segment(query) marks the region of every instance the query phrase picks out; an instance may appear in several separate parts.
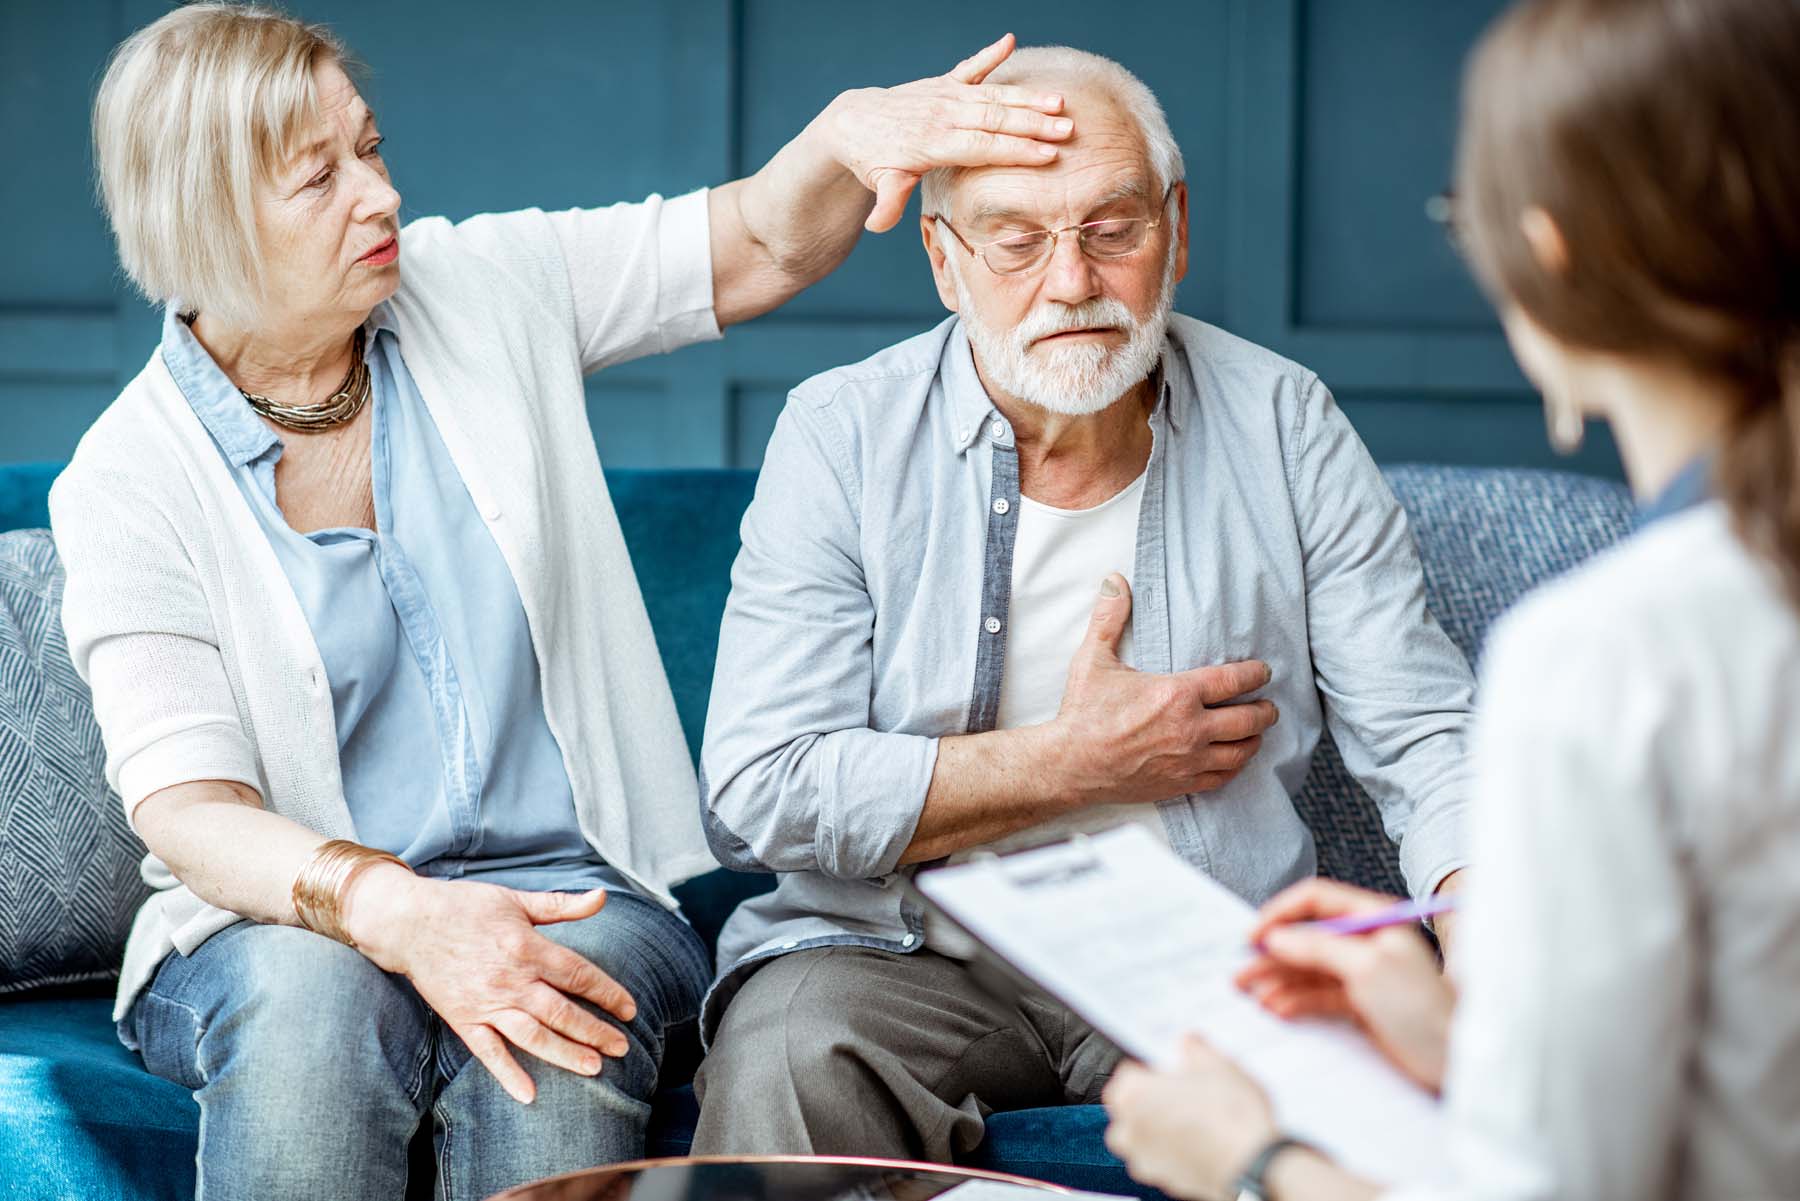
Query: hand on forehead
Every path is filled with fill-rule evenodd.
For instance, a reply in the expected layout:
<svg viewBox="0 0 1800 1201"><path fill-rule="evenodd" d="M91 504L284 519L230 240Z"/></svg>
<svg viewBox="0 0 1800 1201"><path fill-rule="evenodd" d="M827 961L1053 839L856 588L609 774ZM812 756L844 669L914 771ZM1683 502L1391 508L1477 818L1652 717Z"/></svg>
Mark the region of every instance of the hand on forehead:
<svg viewBox="0 0 1800 1201"><path fill-rule="evenodd" d="M1050 228L1076 224L1105 215L1100 210L1136 202L1140 206L1155 203L1153 173L1141 130L1114 99L1103 93L1073 89L1065 91L1065 112L1075 120L1074 136L1062 144L1058 158L1048 166L973 168L960 173L951 192L956 215L975 228L1008 226Z"/></svg>

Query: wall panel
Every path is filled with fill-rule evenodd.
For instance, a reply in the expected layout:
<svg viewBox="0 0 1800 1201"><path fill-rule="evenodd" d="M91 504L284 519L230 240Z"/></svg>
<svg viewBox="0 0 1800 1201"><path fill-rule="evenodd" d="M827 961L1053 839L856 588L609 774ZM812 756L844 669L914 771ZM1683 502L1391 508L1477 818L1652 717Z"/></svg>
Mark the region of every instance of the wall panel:
<svg viewBox="0 0 1800 1201"><path fill-rule="evenodd" d="M1295 318L1304 327L1491 330L1492 314L1438 226L1425 217L1425 199L1448 186L1457 118L1461 56L1453 49L1468 45L1505 0L1386 0L1378 5L1324 1L1305 5L1300 29Z"/></svg>
<svg viewBox="0 0 1800 1201"><path fill-rule="evenodd" d="M466 0L296 0L302 14L333 24L371 68L367 88L390 138L390 159L410 215L604 203L719 182L758 167L842 89L901 82L946 67L1009 27L1027 42L1077 44L1119 57L1159 93L1187 158L1193 264L1178 305L1312 366L1334 387L1378 457L1550 464L1535 403L1482 300L1423 213L1423 199L1447 180L1460 61L1498 0L1117 0L1099 9L1081 0L1005 0L981 5L925 0L902 6L822 0L542 0L497 6ZM61 5L0 4L0 151L21 168L0 174L0 225L11 231L0 264L0 461L64 457L107 397L139 369L158 337L158 316L123 289L91 190L86 134L90 97L109 47L166 8L165 0L89 0ZM840 272L778 312L731 332L724 342L622 366L589 383L589 413L609 465L754 465L788 389L808 375L863 357L942 319L917 236L916 203L899 230L864 240ZM1618 462L1603 439L1572 466L1616 475Z"/></svg>

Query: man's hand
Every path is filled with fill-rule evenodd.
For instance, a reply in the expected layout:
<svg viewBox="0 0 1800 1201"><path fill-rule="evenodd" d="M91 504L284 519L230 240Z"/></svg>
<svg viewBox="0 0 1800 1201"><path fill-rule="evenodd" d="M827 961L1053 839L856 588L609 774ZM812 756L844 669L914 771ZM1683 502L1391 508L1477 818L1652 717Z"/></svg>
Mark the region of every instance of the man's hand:
<svg viewBox="0 0 1800 1201"><path fill-rule="evenodd" d="M586 958L538 933L535 926L592 917L604 906L606 895L601 889L582 894L522 891L483 884L422 879L390 865L370 869L357 878L346 901L345 926L361 951L380 968L405 975L432 1010L438 1014L517 1101L531 1103L536 1086L508 1049L508 1043L566 1070L593 1077L602 1070L602 1056L623 1057L630 1048L624 1034L575 1001L579 997L626 1023L635 1016L636 1004L624 988Z"/></svg>
<svg viewBox="0 0 1800 1201"><path fill-rule="evenodd" d="M1350 1018L1358 1023L1387 1058L1411 1078L1434 1091L1442 1089L1455 996L1424 938L1417 931L1394 925L1365 934L1345 935L1304 928L1300 923L1379 911L1394 903L1391 897L1316 877L1289 887L1266 904L1251 938L1265 953L1241 972L1237 982L1269 1011L1285 1019L1320 1016Z"/></svg>
<svg viewBox="0 0 1800 1201"><path fill-rule="evenodd" d="M982 80L1011 54L1015 42L1009 33L940 76L893 87L860 89L841 93L823 113L834 158L877 197L864 225L870 232L885 232L900 220L909 195L927 171L940 166L1042 165L1056 158L1055 143L1070 137L1073 122L1060 115L1063 99L1059 94L1012 86L983 86Z"/></svg>
<svg viewBox="0 0 1800 1201"><path fill-rule="evenodd" d="M1117 573L1104 580L1085 640L1074 656L1056 726L1070 786L1081 803L1157 802L1183 794L1217 789L1235 777L1259 751L1262 733L1278 721L1278 710L1270 700L1229 703L1270 683L1270 668L1260 661L1233 662L1167 675L1141 673L1120 662L1116 651L1132 607L1128 583Z"/></svg>

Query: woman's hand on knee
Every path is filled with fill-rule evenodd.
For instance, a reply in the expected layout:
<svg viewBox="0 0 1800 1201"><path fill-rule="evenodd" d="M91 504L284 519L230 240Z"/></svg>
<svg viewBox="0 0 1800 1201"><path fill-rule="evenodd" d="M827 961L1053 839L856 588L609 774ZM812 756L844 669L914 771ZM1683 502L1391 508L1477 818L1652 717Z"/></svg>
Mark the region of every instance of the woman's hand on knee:
<svg viewBox="0 0 1800 1201"><path fill-rule="evenodd" d="M510 1050L518 1047L557 1067L590 1076L602 1071L603 1056L623 1057L630 1049L624 1033L575 1001L584 1000L625 1023L636 1017L636 1002L620 984L586 958L542 935L536 926L592 917L606 904L604 889L581 894L527 892L477 883L433 880L371 870L359 886L346 923L360 950L380 967L403 975L515 1099L529 1104L536 1087Z"/></svg>

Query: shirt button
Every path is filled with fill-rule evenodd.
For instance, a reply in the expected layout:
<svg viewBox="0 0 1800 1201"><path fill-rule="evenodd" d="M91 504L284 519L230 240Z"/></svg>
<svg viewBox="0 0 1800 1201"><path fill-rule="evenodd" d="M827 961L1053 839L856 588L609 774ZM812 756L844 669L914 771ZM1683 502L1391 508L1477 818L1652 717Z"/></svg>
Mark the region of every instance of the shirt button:
<svg viewBox="0 0 1800 1201"><path fill-rule="evenodd" d="M1004 437L1007 431L1007 428L1004 422L996 420L992 424L990 428L992 434L996 439Z"/></svg>
<svg viewBox="0 0 1800 1201"><path fill-rule="evenodd" d="M992 507L994 513L1000 515L1004 515L1008 513L1010 509L1010 502L1004 498L994 500Z"/></svg>
<svg viewBox="0 0 1800 1201"><path fill-rule="evenodd" d="M906 948L912 947L917 940L915 935L908 933L902 940L901 945Z"/></svg>
<svg viewBox="0 0 1800 1201"><path fill-rule="evenodd" d="M996 616L988 616L984 622L984 628L990 634L998 634L1001 629L1001 622Z"/></svg>
<svg viewBox="0 0 1800 1201"><path fill-rule="evenodd" d="M490 501L483 509L483 516L490 521L496 521L501 518L502 512L498 505Z"/></svg>
<svg viewBox="0 0 1800 1201"><path fill-rule="evenodd" d="M961 442L967 442L971 435L971 431L965 427L958 432L958 440Z"/></svg>

